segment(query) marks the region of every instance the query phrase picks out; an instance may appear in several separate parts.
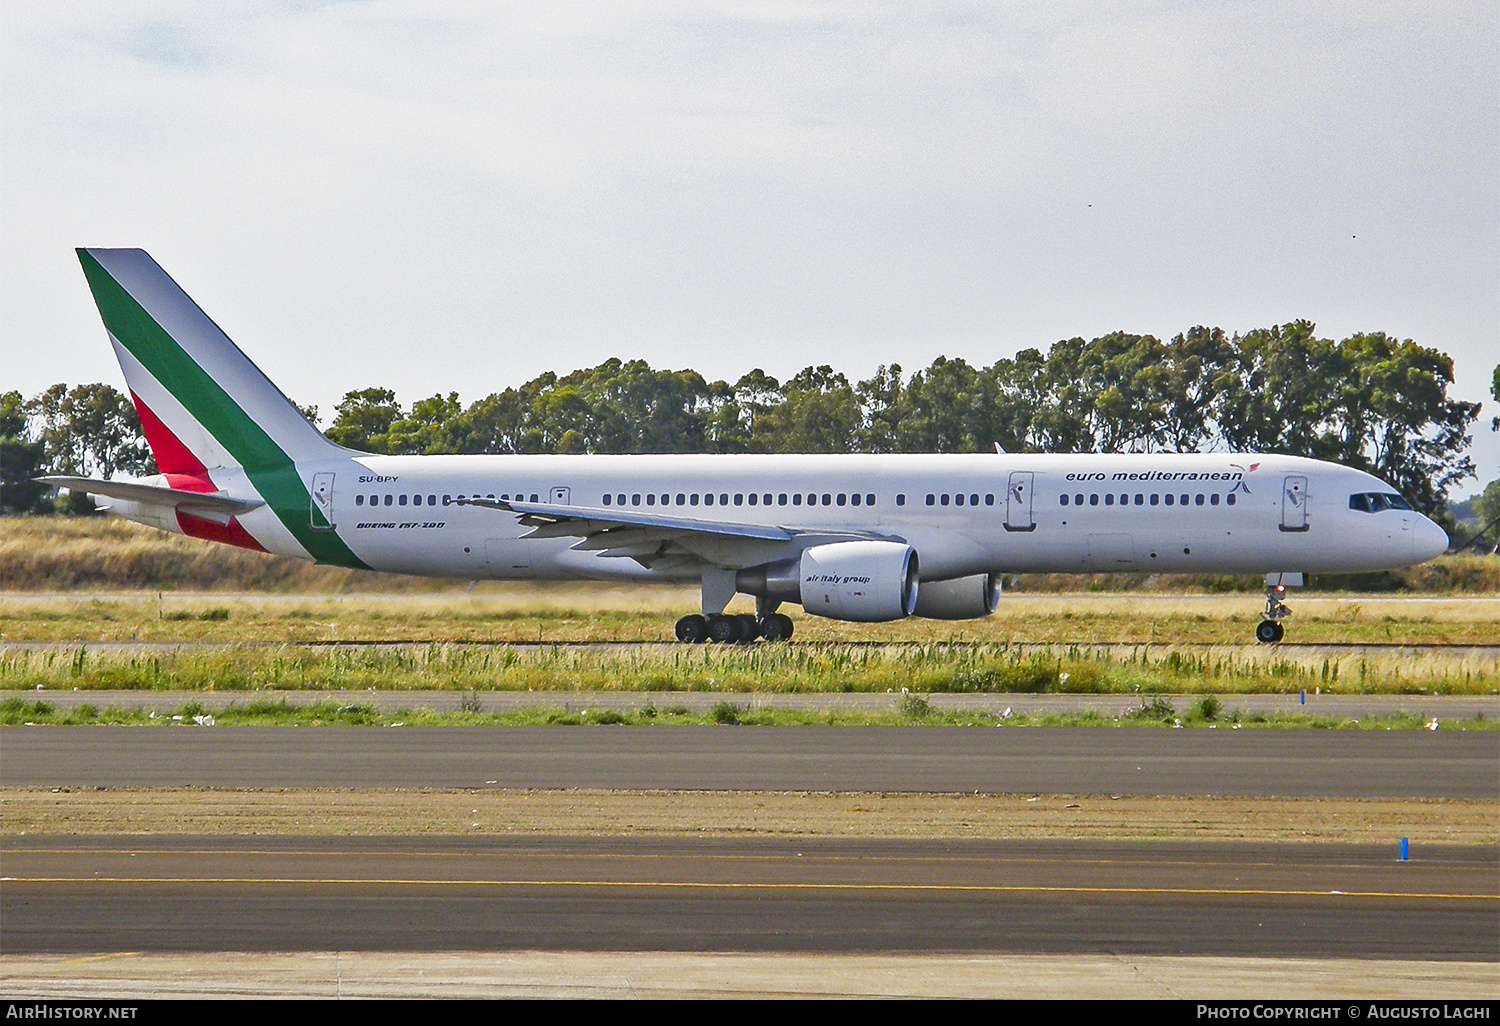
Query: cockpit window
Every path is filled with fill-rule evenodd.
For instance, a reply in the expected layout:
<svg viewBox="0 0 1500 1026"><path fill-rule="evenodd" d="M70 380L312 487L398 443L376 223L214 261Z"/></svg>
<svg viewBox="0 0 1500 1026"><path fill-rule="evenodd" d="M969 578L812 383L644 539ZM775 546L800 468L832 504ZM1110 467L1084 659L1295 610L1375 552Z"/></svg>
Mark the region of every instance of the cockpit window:
<svg viewBox="0 0 1500 1026"><path fill-rule="evenodd" d="M1370 513L1377 513L1390 509L1409 510L1413 507L1399 494L1391 493L1357 493L1351 495L1349 501L1349 509Z"/></svg>

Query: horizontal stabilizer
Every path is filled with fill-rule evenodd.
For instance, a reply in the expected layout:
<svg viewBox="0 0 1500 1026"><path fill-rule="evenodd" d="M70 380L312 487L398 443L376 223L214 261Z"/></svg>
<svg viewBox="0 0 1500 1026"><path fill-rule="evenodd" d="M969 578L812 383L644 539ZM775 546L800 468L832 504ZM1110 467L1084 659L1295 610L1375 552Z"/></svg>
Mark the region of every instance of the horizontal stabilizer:
<svg viewBox="0 0 1500 1026"><path fill-rule="evenodd" d="M243 515L266 504L262 500L234 499L222 493L203 493L132 482L99 480L68 476L48 476L33 479L55 487L62 487L73 491L149 505L177 508L189 514L205 514L225 517Z"/></svg>

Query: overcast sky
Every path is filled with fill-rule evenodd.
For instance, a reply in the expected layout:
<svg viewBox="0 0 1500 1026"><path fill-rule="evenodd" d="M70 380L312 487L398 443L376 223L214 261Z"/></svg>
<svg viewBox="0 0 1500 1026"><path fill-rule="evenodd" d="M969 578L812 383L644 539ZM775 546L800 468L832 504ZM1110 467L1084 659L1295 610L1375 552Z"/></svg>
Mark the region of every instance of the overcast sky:
<svg viewBox="0 0 1500 1026"><path fill-rule="evenodd" d="M942 354L984 365L1020 349L1119 329L1167 338L1197 323L1238 331L1306 317L1328 338L1377 329L1454 355L1460 398L1483 400L1500 353L1500 12L1496 2L1357 2L741 3L146 2L73 3L9 1L0 10L0 387L31 395L54 382L121 381L73 252L75 245L145 247L293 399L330 411L347 389L393 387L403 402L454 390L467 402L549 370L566 371L619 355L733 380L757 365L782 378L821 362L859 378L892 361L914 370ZM1489 400L1474 448L1485 481L1500 462Z"/></svg>

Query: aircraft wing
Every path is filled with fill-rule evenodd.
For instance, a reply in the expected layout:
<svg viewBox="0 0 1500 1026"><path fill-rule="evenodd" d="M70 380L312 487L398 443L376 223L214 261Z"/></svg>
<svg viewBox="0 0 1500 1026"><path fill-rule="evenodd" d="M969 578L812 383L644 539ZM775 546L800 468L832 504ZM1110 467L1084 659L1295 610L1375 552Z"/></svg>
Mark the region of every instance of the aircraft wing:
<svg viewBox="0 0 1500 1026"><path fill-rule="evenodd" d="M178 508L190 514L224 517L242 515L266 504L257 499L235 499L221 492L197 492L132 482L99 480L68 476L46 476L34 479L40 482L90 494L150 505Z"/></svg>
<svg viewBox="0 0 1500 1026"><path fill-rule="evenodd" d="M798 555L802 549L828 541L866 539L878 536L861 532L843 532L677 516L619 508L590 507L476 497L451 500L451 504L476 506L517 514L521 525L532 528L526 538L579 537L580 541L571 548L582 551L593 551L606 558L631 557L649 568L667 570L698 562L741 568Z"/></svg>

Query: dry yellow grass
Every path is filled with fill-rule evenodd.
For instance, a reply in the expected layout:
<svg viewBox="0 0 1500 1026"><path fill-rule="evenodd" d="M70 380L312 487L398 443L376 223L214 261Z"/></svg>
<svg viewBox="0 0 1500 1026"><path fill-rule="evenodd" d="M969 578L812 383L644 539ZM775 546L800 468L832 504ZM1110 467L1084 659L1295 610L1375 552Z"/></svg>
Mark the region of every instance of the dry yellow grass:
<svg viewBox="0 0 1500 1026"><path fill-rule="evenodd" d="M1500 806L1493 802L1445 800L1200 798L799 792L389 789L10 789L0 790L0 834L387 835L440 834L694 835L863 837L1120 839L1390 843L1407 836L1414 844L1500 844Z"/></svg>
<svg viewBox="0 0 1500 1026"><path fill-rule="evenodd" d="M130 592L0 593L0 641L436 642L669 642L676 617L698 605L696 589L679 586L628 586L483 582L472 593L295 595ZM1003 596L995 615L978 621L946 622L915 619L886 624L852 624L806 616L793 606L797 643L946 642L1086 645L1248 645L1261 608L1257 595L1110 594L1076 593L1049 595L1012 592ZM1500 644L1500 597L1295 595L1288 642L1481 645ZM739 597L730 610L751 610L748 599Z"/></svg>

